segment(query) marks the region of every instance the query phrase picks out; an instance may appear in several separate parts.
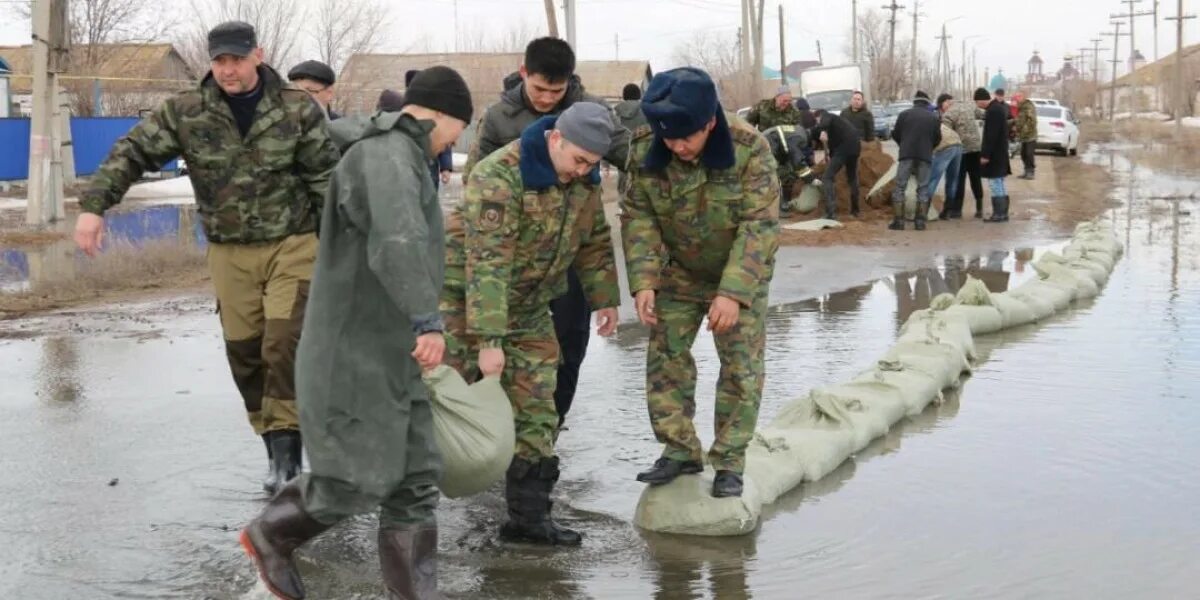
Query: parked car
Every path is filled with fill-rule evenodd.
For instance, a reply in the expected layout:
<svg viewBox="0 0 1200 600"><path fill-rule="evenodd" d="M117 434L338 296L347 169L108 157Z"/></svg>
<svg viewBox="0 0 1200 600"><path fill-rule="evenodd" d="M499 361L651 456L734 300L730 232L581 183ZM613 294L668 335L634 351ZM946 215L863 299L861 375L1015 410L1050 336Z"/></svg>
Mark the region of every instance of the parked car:
<svg viewBox="0 0 1200 600"><path fill-rule="evenodd" d="M1057 99L1039 98L1029 98L1035 105L1042 106L1061 106Z"/></svg>
<svg viewBox="0 0 1200 600"><path fill-rule="evenodd" d="M900 113L912 107L914 103L905 101L907 102L898 102L887 106L887 115L888 113L887 123L889 132L893 130L897 119Z"/></svg>
<svg viewBox="0 0 1200 600"><path fill-rule="evenodd" d="M1079 140L1078 118L1066 107L1050 105L1038 105L1037 110L1038 132L1037 148L1054 150L1063 156L1072 155L1077 155Z"/></svg>
<svg viewBox="0 0 1200 600"><path fill-rule="evenodd" d="M890 138L891 132L891 128L889 122L889 115L886 108L880 106L877 111L873 111L875 135L879 140L886 140Z"/></svg>

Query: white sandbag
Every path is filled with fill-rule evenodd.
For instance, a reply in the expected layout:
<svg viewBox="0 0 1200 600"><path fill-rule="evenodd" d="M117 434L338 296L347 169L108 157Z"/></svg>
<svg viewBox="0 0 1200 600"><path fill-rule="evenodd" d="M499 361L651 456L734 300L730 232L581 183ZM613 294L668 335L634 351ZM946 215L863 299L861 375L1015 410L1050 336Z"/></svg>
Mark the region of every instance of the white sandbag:
<svg viewBox="0 0 1200 600"><path fill-rule="evenodd" d="M864 448L874 439L886 433L892 424L905 414L905 407L898 391L879 385L864 385L860 390L846 389L841 386L813 390L812 401L828 414L836 415L836 421L849 425L854 434L851 452L856 452ZM871 395L871 402L864 402L860 395Z"/></svg>
<svg viewBox="0 0 1200 600"><path fill-rule="evenodd" d="M942 388L957 386L962 374L970 372L970 364L964 353L951 345L914 342L897 342L876 365L880 368L895 363L927 374Z"/></svg>
<svg viewBox="0 0 1200 600"><path fill-rule="evenodd" d="M1074 290L1074 299L1092 298L1098 295L1099 287L1087 271L1077 271L1064 264L1060 256L1049 254L1033 264L1039 275L1044 280L1054 283L1070 283Z"/></svg>
<svg viewBox="0 0 1200 600"><path fill-rule="evenodd" d="M852 454L855 437L853 429L847 425L833 425L822 427L783 427L773 423L758 432L747 453L747 473L757 473L758 487L764 498L774 498L791 489L803 481L816 481L834 470Z"/></svg>
<svg viewBox="0 0 1200 600"><path fill-rule="evenodd" d="M991 293L992 303L1001 314L1005 329L1036 322L1038 317L1028 304L1010 296L1004 293ZM1054 311L1053 306L1046 302L1045 308L1051 315Z"/></svg>
<svg viewBox="0 0 1200 600"><path fill-rule="evenodd" d="M1064 249L1063 256L1072 260L1083 260L1100 264L1104 269L1106 274L1111 273L1115 266L1115 261L1116 257L1106 252L1090 250L1082 246L1077 246L1073 242Z"/></svg>
<svg viewBox="0 0 1200 600"><path fill-rule="evenodd" d="M816 210L823 198L823 192L822 187L815 182L812 184L806 184L803 188L798 196L792 199L792 206L795 211L804 214L806 214Z"/></svg>
<svg viewBox="0 0 1200 600"><path fill-rule="evenodd" d="M992 333L1000 330L1003 326L1003 321L1000 312L993 306L973 306L960 304L948 308L944 312L949 315L962 315L968 323L972 334L977 335Z"/></svg>
<svg viewBox="0 0 1200 600"><path fill-rule="evenodd" d="M1070 304L1073 294L1073 289L1066 289L1062 286L1038 279L1032 279L1010 291L1013 295L1023 299L1034 298L1050 303L1056 311L1063 310Z"/></svg>
<svg viewBox="0 0 1200 600"><path fill-rule="evenodd" d="M880 365L855 377L852 381L890 385L895 388L905 405L907 415L919 414L930 402L941 399L943 386L932 376L919 370L895 363L885 363L881 361Z"/></svg>
<svg viewBox="0 0 1200 600"><path fill-rule="evenodd" d="M488 377L469 386L457 371L443 364L425 375L425 381L432 393L432 407L435 438L443 463L443 474L438 486L442 493L451 499L482 492L495 482L503 478L511 460L515 441L515 431L511 404L500 384L499 378Z"/></svg>
<svg viewBox="0 0 1200 600"><path fill-rule="evenodd" d="M743 479L743 493L741 497L714 498L711 494L712 482L715 474L711 468L706 468L702 474L680 476L670 483L659 486L647 486L640 497L634 518L635 525L649 530L666 533L708 536L727 536L742 535L753 531L757 526L762 504L750 473L746 473Z"/></svg>
<svg viewBox="0 0 1200 600"><path fill-rule="evenodd" d="M1019 288L1016 288L1000 294L1023 304L1033 315L1035 321L1041 321L1054 315L1057 311L1054 303L1050 300L1027 292Z"/></svg>
<svg viewBox="0 0 1200 600"><path fill-rule="evenodd" d="M1038 262L1057 264L1067 268L1077 275L1089 280L1091 285L1084 283L1086 290L1094 289L1096 292L1082 297L1091 297L1099 293L1099 287L1107 281L1108 273L1101 265L1096 262L1078 259L1071 259L1049 251L1041 257Z"/></svg>
<svg viewBox="0 0 1200 600"><path fill-rule="evenodd" d="M912 342L912 341L949 344L959 349L968 360L976 359L975 347L968 322L962 315L947 315L943 312L919 310L913 313L901 328L897 342Z"/></svg>

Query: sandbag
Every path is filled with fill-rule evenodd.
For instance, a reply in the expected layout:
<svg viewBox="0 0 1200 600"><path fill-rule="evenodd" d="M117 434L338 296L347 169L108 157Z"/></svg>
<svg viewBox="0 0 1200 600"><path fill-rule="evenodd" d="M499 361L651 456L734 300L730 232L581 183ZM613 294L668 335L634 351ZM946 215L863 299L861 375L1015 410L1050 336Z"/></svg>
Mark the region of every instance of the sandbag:
<svg viewBox="0 0 1200 600"><path fill-rule="evenodd" d="M1005 293L994 293L990 295L993 306L1000 312L1005 329L1036 322L1038 317L1034 310L1028 304ZM1053 306L1047 303L1043 308L1051 315L1054 311Z"/></svg>
<svg viewBox="0 0 1200 600"><path fill-rule="evenodd" d="M876 367L858 375L852 381L856 383L868 383L885 384L895 388L905 406L907 415L917 415L932 401L941 401L943 386L934 377L927 373L898 362L879 361Z"/></svg>
<svg viewBox="0 0 1200 600"><path fill-rule="evenodd" d="M666 533L711 536L730 536L748 534L756 528L762 504L750 473L744 474L742 497L713 498L711 494L712 483L715 473L710 467L700 474L680 476L668 484L657 486L647 486L643 491L634 516L635 525L653 531Z"/></svg>
<svg viewBox="0 0 1200 600"><path fill-rule="evenodd" d="M1073 260L1082 260L1096 263L1100 265L1104 268L1106 275L1110 273L1115 266L1115 257L1109 253L1105 252L1090 250L1082 246L1076 246L1073 242L1065 248L1063 253L1064 257Z"/></svg>
<svg viewBox="0 0 1200 600"><path fill-rule="evenodd" d="M800 192L792 201L791 206L797 212L806 214L816 210L823 200L823 189L818 185L811 184L804 185Z"/></svg>
<svg viewBox="0 0 1200 600"><path fill-rule="evenodd" d="M1057 311L1053 302L1047 299L1027 292L1018 288L999 294L1005 296L1023 304L1026 308L1033 316L1035 321L1041 321L1054 315Z"/></svg>
<svg viewBox="0 0 1200 600"><path fill-rule="evenodd" d="M432 394L432 407L435 438L443 463L443 474L438 486L445 497L456 498L482 492L504 476L511 461L515 440L515 431L511 404L500 384L499 378L489 377L470 385L452 368L441 365L425 375L425 380Z"/></svg>
<svg viewBox="0 0 1200 600"><path fill-rule="evenodd" d="M913 313L901 328L896 342L921 342L949 344L957 348L969 360L976 359L976 351L969 325L962 315L947 315L942 312L920 310Z"/></svg>
<svg viewBox="0 0 1200 600"><path fill-rule="evenodd" d="M993 306L976 306L960 304L949 308L944 311L948 314L960 314L968 321L972 335L993 333L1003 328L1003 320L999 311Z"/></svg>
<svg viewBox="0 0 1200 600"><path fill-rule="evenodd" d="M1095 262L1081 259L1070 259L1064 256L1051 252L1046 252L1038 262L1062 265L1077 275L1089 279L1092 284L1082 283L1088 289L1095 289L1096 293L1084 297L1090 297L1098 294L1100 286L1107 281L1108 273L1101 265Z"/></svg>
<svg viewBox="0 0 1200 600"><path fill-rule="evenodd" d="M1059 256L1051 253L1033 264L1034 268L1038 271L1040 277L1055 284L1061 283L1065 284L1069 282L1074 290L1074 299L1092 298L1098 295L1099 287L1087 271L1077 272L1065 264Z"/></svg>
<svg viewBox="0 0 1200 600"><path fill-rule="evenodd" d="M1033 298L1050 303L1056 311L1065 309L1070 304L1073 294L1073 289L1066 289L1061 286L1039 279L1032 279L1009 291L1023 299L1028 298Z"/></svg>

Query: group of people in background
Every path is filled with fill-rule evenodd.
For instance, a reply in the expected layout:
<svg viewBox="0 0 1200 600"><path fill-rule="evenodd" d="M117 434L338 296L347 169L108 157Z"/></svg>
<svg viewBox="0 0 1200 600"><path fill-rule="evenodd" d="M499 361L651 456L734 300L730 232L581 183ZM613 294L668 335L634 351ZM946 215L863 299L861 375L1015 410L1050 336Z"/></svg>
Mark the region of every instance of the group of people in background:
<svg viewBox="0 0 1200 600"><path fill-rule="evenodd" d="M905 195L910 181L915 179L917 203L913 220L915 229L925 230L932 196L944 178L944 204L938 216L942 219L961 219L968 181L975 200L975 218L995 223L1008 222L1011 199L1004 181L1012 172L1009 164L1010 148L1019 150L1024 166L1023 179L1034 179L1036 169L1037 117L1035 103L1017 93L1010 106L1002 88L992 93L981 87L974 92L971 102L960 102L949 94L940 94L934 103L926 92L916 91L912 107L898 115L891 133L899 148L895 190L892 199L895 215L888 229L905 229ZM827 164L820 180L823 190L825 219L837 219L834 179L844 169L850 193L851 216L860 216L858 166L862 145L876 140L874 116L866 106L863 93L855 91L848 106L838 114L823 110L812 111L804 98L793 99L790 89L783 85L773 98L761 101L750 110L746 119L764 132L780 126L804 128L809 145L803 150L811 157L814 145L824 146ZM781 209L785 215L791 211L791 187L797 180L797 170L781 163ZM985 218L982 179L989 181L992 210Z"/></svg>

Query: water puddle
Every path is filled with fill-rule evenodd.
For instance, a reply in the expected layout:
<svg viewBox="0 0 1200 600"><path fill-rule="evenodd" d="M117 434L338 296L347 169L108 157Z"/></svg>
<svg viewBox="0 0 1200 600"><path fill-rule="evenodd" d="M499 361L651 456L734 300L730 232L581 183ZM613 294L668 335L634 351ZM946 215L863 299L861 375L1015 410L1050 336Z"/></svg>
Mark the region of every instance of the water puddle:
<svg viewBox="0 0 1200 600"><path fill-rule="evenodd" d="M897 427L820 482L802 485L769 508L757 533L739 538L696 538L643 533L629 525L641 486L633 477L658 455L643 401L646 331L625 326L613 340L593 339L559 450L565 468L554 512L588 536L580 549L511 548L493 540L504 506L498 491L441 504L441 581L450 599L588 598L723 599L822 597L1188 597L1200 582L1200 520L1195 519L1200 454L1200 236L1193 178L1163 174L1132 164L1111 147L1100 147L1080 158L1109 168L1118 183L1112 195L1126 203L1103 218L1129 249L1100 296L1038 324L976 339L982 361L961 390ZM209 311L165 309L141 313L140 329L166 332L145 338L95 334L96 322L80 316L81 332L52 336L0 336L0 423L1 499L0 528L12 542L0 548L0 563L11 567L0 581L0 597L163 597L258 598L253 575L236 546L236 530L260 508L261 445L248 434ZM1030 263L1057 245L935 257L920 267L815 297L780 295L769 313L766 387L759 423L768 423L787 401L817 386L846 380L886 351L907 315L975 276L997 293L1036 275ZM301 565L313 598L380 598L371 516L347 523L306 549ZM710 443L717 361L710 337L702 333L696 343L698 431ZM166 238L195 227L161 227Z"/></svg>

